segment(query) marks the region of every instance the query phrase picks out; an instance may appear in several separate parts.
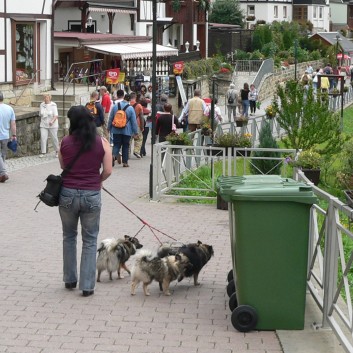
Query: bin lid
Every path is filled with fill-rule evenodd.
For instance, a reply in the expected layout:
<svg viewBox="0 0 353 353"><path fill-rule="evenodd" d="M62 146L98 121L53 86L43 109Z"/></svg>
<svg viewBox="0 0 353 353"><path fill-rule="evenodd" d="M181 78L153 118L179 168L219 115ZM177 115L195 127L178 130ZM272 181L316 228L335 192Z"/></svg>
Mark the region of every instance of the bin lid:
<svg viewBox="0 0 353 353"><path fill-rule="evenodd" d="M287 201L310 204L317 203L317 198L313 192L311 186L301 182L298 182L289 178L283 178L277 175L245 175L241 177L220 177L217 181L219 193L224 200L229 202L234 201Z"/></svg>

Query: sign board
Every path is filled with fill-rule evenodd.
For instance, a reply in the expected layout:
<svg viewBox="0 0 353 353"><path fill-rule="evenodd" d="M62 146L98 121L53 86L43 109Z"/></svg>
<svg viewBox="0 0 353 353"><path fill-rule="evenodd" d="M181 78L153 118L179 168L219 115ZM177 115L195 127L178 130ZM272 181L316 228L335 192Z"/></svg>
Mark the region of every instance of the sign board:
<svg viewBox="0 0 353 353"><path fill-rule="evenodd" d="M181 98L183 104L184 106L187 102L186 93L185 95L184 85L183 87L181 76L176 76L176 80L178 87L178 88Z"/></svg>

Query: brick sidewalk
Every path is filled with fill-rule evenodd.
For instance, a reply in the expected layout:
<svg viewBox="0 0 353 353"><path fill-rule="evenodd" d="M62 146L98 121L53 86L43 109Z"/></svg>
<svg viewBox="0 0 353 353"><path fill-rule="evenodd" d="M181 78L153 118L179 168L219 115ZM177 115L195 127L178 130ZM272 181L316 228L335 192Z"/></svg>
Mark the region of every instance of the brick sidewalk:
<svg viewBox="0 0 353 353"><path fill-rule="evenodd" d="M148 185L149 157L142 160L131 159L129 168L115 167L112 175L105 183L105 187L125 203L146 221L173 237L184 242L202 241L213 245L215 254L200 274L201 287L195 287L189 279L171 285L172 295L168 297L162 295L156 283L151 284L151 297L144 297L140 286L135 297L130 296L130 278L109 280L106 272L102 274L102 282L97 284L94 297L83 298L79 290L69 291L64 289L62 278L62 245L61 224L57 209L40 205L36 214L33 210L37 200L35 196L44 186L43 180L50 173L59 173L58 161L54 158L43 164L34 156L31 161L21 160L11 161L10 180L4 184L0 184L0 197L3 211L0 216L0 227L2 236L0 281L0 313L3 318L0 324L0 352L63 353L115 352L146 353L233 353L276 353L283 352L275 332L263 332L239 333L232 326L225 287L227 274L231 266L228 219L228 212L216 210L215 206L149 202L147 197ZM142 225L139 221L103 191L103 201L100 240L109 237L120 237L126 234L135 235ZM138 237L146 248L155 249L159 244L149 230L144 229ZM169 240L161 235L162 242ZM133 259L127 264L132 267Z"/></svg>

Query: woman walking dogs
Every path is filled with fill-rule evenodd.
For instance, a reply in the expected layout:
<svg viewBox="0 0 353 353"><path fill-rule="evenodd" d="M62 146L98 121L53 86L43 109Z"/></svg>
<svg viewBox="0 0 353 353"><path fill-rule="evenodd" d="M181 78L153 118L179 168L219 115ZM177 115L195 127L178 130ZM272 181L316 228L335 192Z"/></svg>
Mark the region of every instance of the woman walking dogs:
<svg viewBox="0 0 353 353"><path fill-rule="evenodd" d="M60 164L62 169L70 165L68 173L63 176L63 185L60 196L59 205L59 211L62 223L63 233L63 280L67 289L75 289L79 278L79 289L83 291L83 296L89 296L94 294L96 267L97 237L99 232L101 205L101 192L102 182L108 178L112 172L112 154L109 142L104 138L97 135L95 123L88 109L83 106L72 106L67 114L70 121L69 135L64 137L61 143L59 158ZM82 250L79 277L77 273L77 246L78 222L80 220L82 236Z"/></svg>

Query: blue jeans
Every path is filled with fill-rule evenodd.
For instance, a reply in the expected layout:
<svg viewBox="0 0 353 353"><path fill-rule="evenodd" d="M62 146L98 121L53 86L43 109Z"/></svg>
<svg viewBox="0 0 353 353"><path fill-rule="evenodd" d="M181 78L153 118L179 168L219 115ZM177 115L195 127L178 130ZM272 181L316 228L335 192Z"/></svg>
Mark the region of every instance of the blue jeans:
<svg viewBox="0 0 353 353"><path fill-rule="evenodd" d="M131 136L119 134L113 134L113 145L114 143L113 150L113 156L117 156L121 148L122 148L122 162L127 164L128 162L129 152L129 148Z"/></svg>
<svg viewBox="0 0 353 353"><path fill-rule="evenodd" d="M243 116L248 117L248 112L250 104L250 101L248 100L243 100L242 102L243 112Z"/></svg>
<svg viewBox="0 0 353 353"><path fill-rule="evenodd" d="M79 290L86 291L93 290L95 286L96 263L97 241L99 230L101 206L101 194L100 190L95 191L87 190L70 189L63 187L61 191L59 203L59 211L62 222L63 234L63 282L68 283L77 282L78 277L77 272L77 245L78 223L80 219L82 238L82 249L80 266L79 285Z"/></svg>

